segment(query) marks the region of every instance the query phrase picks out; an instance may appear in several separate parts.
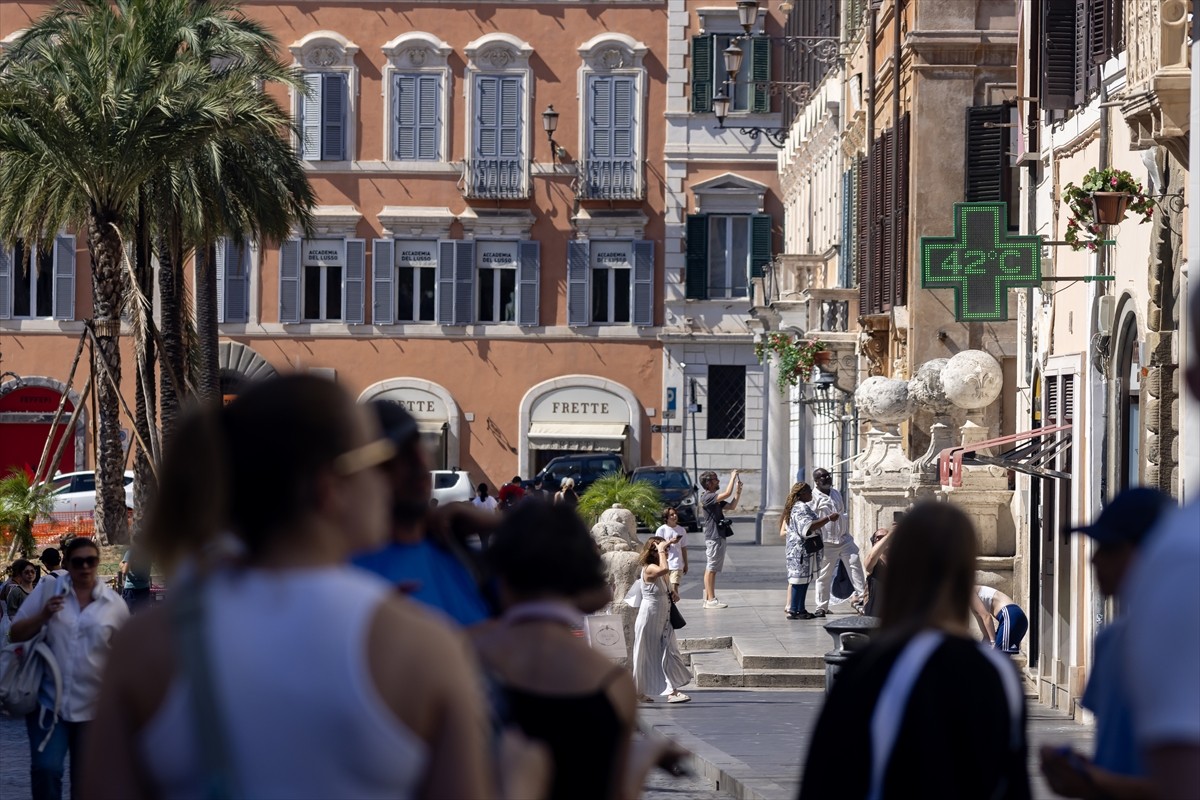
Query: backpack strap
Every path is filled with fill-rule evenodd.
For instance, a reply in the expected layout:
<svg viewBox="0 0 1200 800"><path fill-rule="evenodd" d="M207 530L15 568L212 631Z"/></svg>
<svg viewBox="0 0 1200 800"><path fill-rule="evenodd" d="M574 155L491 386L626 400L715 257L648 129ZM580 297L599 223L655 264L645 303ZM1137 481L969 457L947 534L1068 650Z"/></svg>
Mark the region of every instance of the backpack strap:
<svg viewBox="0 0 1200 800"><path fill-rule="evenodd" d="M886 771L913 687L920 676L927 661L942 642L944 634L939 631L925 631L914 636L904 648L889 673L875 707L870 724L871 752L869 800L881 800Z"/></svg>
<svg viewBox="0 0 1200 800"><path fill-rule="evenodd" d="M1015 751L1020 747L1024 704L1024 696L1016 670L1011 660L988 643L980 642L978 647L996 670L1003 688L1010 716L1010 749Z"/></svg>
<svg viewBox="0 0 1200 800"><path fill-rule="evenodd" d="M39 753L43 751L50 741L58 720L61 707L62 689L62 675L60 667L50 648L44 641L44 636L32 645L29 657L37 657L41 659L45 670L49 672L54 684L54 706L50 724L45 736L37 749ZM39 703L38 719L40 728L45 725L45 714L49 709Z"/></svg>

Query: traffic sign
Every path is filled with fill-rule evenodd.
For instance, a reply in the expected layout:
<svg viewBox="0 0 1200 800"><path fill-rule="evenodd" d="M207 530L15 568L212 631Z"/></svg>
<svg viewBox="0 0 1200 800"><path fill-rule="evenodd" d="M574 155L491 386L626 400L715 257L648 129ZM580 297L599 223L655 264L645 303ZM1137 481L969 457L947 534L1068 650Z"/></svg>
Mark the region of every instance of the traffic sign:
<svg viewBox="0 0 1200 800"><path fill-rule="evenodd" d="M658 424L652 424L650 427L652 433L682 433L682 425L676 424L668 424L664 425Z"/></svg>
<svg viewBox="0 0 1200 800"><path fill-rule="evenodd" d="M956 320L961 321L1003 321L1008 319L1008 288L1038 286L1041 282L1040 257L1042 239L1038 236L1008 236L1006 203L958 203L954 205L955 232L953 237L921 237L921 273L923 288L954 288L956 303Z"/></svg>

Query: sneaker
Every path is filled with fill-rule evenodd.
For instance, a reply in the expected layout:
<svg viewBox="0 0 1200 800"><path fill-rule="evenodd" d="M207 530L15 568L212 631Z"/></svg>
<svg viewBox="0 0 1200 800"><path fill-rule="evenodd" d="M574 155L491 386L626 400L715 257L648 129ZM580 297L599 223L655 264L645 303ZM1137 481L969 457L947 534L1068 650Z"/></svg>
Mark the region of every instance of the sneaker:
<svg viewBox="0 0 1200 800"><path fill-rule="evenodd" d="M786 615L787 619L792 620L801 619L801 614L792 611L788 611Z"/></svg>
<svg viewBox="0 0 1200 800"><path fill-rule="evenodd" d="M705 600L703 603L703 608L708 609L723 609L729 606L715 598L711 600Z"/></svg>
<svg viewBox="0 0 1200 800"><path fill-rule="evenodd" d="M815 614L807 611L803 611L798 615L800 619L807 620L811 620L817 617Z"/></svg>
<svg viewBox="0 0 1200 800"><path fill-rule="evenodd" d="M667 701L669 703L682 703L690 701L691 698L687 695L677 691L676 693L669 695Z"/></svg>
<svg viewBox="0 0 1200 800"><path fill-rule="evenodd" d="M826 610L819 609L813 613L813 618L823 618L827 616Z"/></svg>

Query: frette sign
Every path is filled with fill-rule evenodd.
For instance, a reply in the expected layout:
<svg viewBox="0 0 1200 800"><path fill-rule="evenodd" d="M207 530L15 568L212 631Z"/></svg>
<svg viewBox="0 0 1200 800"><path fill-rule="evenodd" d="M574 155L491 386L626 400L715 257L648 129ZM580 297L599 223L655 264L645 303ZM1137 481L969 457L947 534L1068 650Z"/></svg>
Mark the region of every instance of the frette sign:
<svg viewBox="0 0 1200 800"><path fill-rule="evenodd" d="M448 420L448 412L444 401L433 393L414 387L401 387L387 390L374 399L396 403L404 408L418 421L442 423Z"/></svg>
<svg viewBox="0 0 1200 800"><path fill-rule="evenodd" d="M630 413L627 403L617 395L598 389L579 387L556 390L544 395L536 400L531 409L531 421L535 423L563 423L567 422L584 423L600 422L629 423Z"/></svg>
<svg viewBox="0 0 1200 800"><path fill-rule="evenodd" d="M311 239L303 241L303 265L307 267L328 266L341 267L345 265L345 242L341 239Z"/></svg>

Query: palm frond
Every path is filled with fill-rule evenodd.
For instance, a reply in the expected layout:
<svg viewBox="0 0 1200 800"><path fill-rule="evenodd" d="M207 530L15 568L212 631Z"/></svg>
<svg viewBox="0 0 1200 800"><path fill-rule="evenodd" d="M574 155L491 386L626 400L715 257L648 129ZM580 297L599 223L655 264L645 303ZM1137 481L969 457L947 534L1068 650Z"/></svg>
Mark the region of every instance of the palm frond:
<svg viewBox="0 0 1200 800"><path fill-rule="evenodd" d="M615 504L619 504L630 511L644 524L653 529L657 526L663 509L663 500L657 487L644 481L630 481L623 473L614 473L604 476L591 483L581 497L577 508L579 513L589 525L595 524L601 514Z"/></svg>

